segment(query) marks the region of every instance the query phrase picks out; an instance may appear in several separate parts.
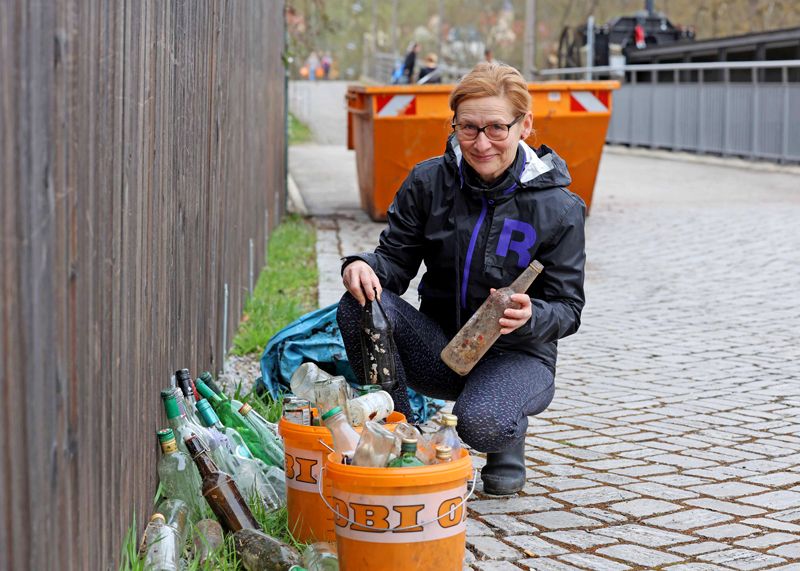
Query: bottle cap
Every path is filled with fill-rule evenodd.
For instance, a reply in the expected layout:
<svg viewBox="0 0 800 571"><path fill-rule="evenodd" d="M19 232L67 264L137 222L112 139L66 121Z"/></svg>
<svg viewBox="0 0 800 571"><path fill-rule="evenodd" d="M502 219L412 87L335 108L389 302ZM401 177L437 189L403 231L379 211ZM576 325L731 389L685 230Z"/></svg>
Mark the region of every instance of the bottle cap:
<svg viewBox="0 0 800 571"><path fill-rule="evenodd" d="M452 454L452 448L447 445L439 445L435 447L435 449L437 458L446 457L450 457Z"/></svg>
<svg viewBox="0 0 800 571"><path fill-rule="evenodd" d="M369 384L365 385L359 385L357 390L358 390L359 395L369 394L375 392L382 390L381 386L377 384Z"/></svg>
<svg viewBox="0 0 800 571"><path fill-rule="evenodd" d="M409 438L403 438L401 442L401 453L407 453L411 452L412 453L416 452L417 448L417 439Z"/></svg>
<svg viewBox="0 0 800 571"><path fill-rule="evenodd" d="M172 428L168 428L157 431L157 435L160 443L164 443L168 442L175 439L175 437Z"/></svg>
<svg viewBox="0 0 800 571"><path fill-rule="evenodd" d="M444 413L440 415L439 424L443 426L457 426L457 422L458 420L457 416L453 414Z"/></svg>
<svg viewBox="0 0 800 571"><path fill-rule="evenodd" d="M238 412L243 415L247 415L252 409L252 408L249 404L245 403L243 403Z"/></svg>
<svg viewBox="0 0 800 571"><path fill-rule="evenodd" d="M203 422L209 427L215 425L219 420L215 412L211 407L207 400L201 399L197 404L197 408Z"/></svg>
<svg viewBox="0 0 800 571"><path fill-rule="evenodd" d="M337 406L322 415L321 420L324 421L329 418L338 413L342 413L342 409L341 406Z"/></svg>
<svg viewBox="0 0 800 571"><path fill-rule="evenodd" d="M149 521L152 523L157 522L164 524L166 523L166 519L164 515L160 513L154 513L151 517Z"/></svg>
<svg viewBox="0 0 800 571"><path fill-rule="evenodd" d="M213 383L213 378L210 372L208 371L203 371L199 376L199 377L202 381L207 383L210 379Z"/></svg>

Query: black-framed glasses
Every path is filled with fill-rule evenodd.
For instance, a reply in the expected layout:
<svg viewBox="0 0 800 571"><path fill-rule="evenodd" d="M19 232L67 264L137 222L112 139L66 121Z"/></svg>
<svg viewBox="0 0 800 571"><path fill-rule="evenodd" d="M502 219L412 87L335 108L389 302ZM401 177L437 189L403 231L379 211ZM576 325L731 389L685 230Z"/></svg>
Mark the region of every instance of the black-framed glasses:
<svg viewBox="0 0 800 571"><path fill-rule="evenodd" d="M453 123L451 125L457 136L460 140L469 141L476 139L482 131L488 139L495 141L502 141L507 138L511 127L516 124L526 116L523 114L518 116L515 120L508 124L490 124L480 127L471 124Z"/></svg>

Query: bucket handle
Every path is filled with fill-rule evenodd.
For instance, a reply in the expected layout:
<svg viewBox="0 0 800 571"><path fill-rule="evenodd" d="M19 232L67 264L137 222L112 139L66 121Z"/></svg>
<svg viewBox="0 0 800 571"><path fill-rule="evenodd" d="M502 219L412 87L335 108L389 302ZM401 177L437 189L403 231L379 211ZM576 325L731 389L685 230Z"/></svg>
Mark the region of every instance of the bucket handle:
<svg viewBox="0 0 800 571"><path fill-rule="evenodd" d="M473 475L472 484L469 491L466 496L462 498L460 503L454 505L445 513L433 519L410 526L397 527L380 531L405 531L425 526L438 521L446 516L452 516L456 509L464 505L469 498L473 495L477 482L478 468L473 468ZM318 486L318 492L320 497L327 508L339 518L343 519L349 523L355 525L369 529L375 529L352 520L342 514L335 508L329 504L323 492L323 475L327 466L322 466L319 473Z"/></svg>

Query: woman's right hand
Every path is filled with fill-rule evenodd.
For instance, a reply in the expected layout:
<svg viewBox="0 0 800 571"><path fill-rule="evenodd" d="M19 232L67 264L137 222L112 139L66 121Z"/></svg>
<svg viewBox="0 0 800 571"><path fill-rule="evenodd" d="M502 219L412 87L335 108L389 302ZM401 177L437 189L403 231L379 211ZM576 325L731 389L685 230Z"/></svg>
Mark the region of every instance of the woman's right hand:
<svg viewBox="0 0 800 571"><path fill-rule="evenodd" d="M356 260L345 267L342 277L344 286L363 307L367 300L374 301L376 289L377 295L379 301L382 289L379 279L372 268L368 264L362 260Z"/></svg>

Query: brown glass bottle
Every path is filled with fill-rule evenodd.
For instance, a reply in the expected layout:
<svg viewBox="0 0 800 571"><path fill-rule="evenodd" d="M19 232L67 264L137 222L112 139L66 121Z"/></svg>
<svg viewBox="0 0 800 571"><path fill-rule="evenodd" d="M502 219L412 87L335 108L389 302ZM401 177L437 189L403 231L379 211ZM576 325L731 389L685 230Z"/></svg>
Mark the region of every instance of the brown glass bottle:
<svg viewBox="0 0 800 571"><path fill-rule="evenodd" d="M232 533L246 528L260 530L260 526L253 515L232 477L226 473L219 470L205 449L196 436L191 436L185 440L188 449L197 466L202 478L202 493L211 508L222 526L226 531Z"/></svg>
<svg viewBox="0 0 800 571"><path fill-rule="evenodd" d="M441 358L444 363L455 372L462 376L466 375L485 354L499 337L501 327L498 320L503 317L505 309L519 307L510 299L514 293L524 293L543 269L542 263L534 260L509 286L497 289L489 296L445 348L441 351Z"/></svg>

